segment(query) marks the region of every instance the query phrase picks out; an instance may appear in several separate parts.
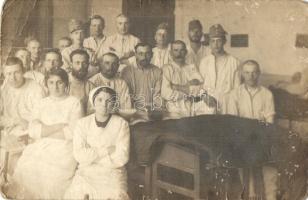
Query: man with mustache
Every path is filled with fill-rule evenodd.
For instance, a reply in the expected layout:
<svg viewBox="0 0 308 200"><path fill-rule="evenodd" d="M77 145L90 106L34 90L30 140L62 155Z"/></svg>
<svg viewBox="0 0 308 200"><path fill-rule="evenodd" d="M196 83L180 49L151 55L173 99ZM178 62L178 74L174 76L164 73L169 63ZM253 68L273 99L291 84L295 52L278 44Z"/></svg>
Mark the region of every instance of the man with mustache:
<svg viewBox="0 0 308 200"><path fill-rule="evenodd" d="M201 22L198 20L193 20L189 22L188 27L188 35L189 41L187 47L187 51L186 60L187 64L195 64L196 67L199 71L199 66L202 58L203 58L211 53L211 51L209 47L208 46L204 46L201 41L203 34L203 28Z"/></svg>
<svg viewBox="0 0 308 200"><path fill-rule="evenodd" d="M129 94L129 90L127 85L125 81L117 76L117 72L119 67L119 59L117 55L113 53L110 52L105 54L102 57L98 58L98 65L100 69L100 73L98 73L92 77L91 76L90 80L96 87L101 86L107 86L111 88L116 91L118 97L117 102L117 107L121 110L130 110L131 108L131 100Z"/></svg>
<svg viewBox="0 0 308 200"><path fill-rule="evenodd" d="M185 59L187 52L186 46L184 42L179 40L177 40L171 43L171 49L170 53L172 57L172 62L164 66L163 71L162 87L161 91L162 97L166 103L166 108L168 113L166 117L169 118L175 119L203 114L211 114L215 113L216 108L215 99L205 93L202 88L203 84L203 79L196 68L194 64L187 64Z"/></svg>
<svg viewBox="0 0 308 200"><path fill-rule="evenodd" d="M204 90L206 90L208 94L214 96L218 103L218 112L221 113L222 111L222 102L226 94L233 89L240 85L239 66L239 60L233 56L229 54L224 50L224 46L226 43L226 35L227 33L220 24L216 24L211 26L209 30L210 45L211 49L211 54L203 58L200 63L199 71L202 76L204 80Z"/></svg>
<svg viewBox="0 0 308 200"><path fill-rule="evenodd" d="M145 43L138 43L135 48L136 55L135 56L135 62L131 65L125 68L122 72L122 76L128 85L130 92L132 98L133 106L136 110L141 112L146 111L146 112L161 108L162 105L161 92L162 71L155 65L151 64L152 55L152 49L150 45Z"/></svg>
<svg viewBox="0 0 308 200"><path fill-rule="evenodd" d="M70 55L70 57L72 65L72 70L70 74L69 75L69 94L76 97L81 101L84 111L84 113L87 113L88 109L87 110L89 92L96 86L90 81L89 82L87 78L89 63L89 56L87 52L84 50L78 49L73 51Z"/></svg>

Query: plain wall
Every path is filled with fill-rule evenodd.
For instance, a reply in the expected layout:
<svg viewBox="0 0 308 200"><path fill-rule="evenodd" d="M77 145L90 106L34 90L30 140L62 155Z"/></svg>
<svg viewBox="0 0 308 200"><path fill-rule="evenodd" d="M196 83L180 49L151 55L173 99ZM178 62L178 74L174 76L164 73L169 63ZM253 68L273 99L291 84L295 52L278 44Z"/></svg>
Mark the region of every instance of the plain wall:
<svg viewBox="0 0 308 200"><path fill-rule="evenodd" d="M265 0L245 1L247 0L230 1L186 0L176 0L175 18L175 38L180 39L186 39L188 22L193 19L199 19L202 23L204 28L204 32L208 32L209 26L218 23L222 24L225 29L229 34L225 50L242 60L247 59L255 59L261 64L262 72L276 74L289 75L296 71L300 70L305 66L308 61L308 50L301 48L295 48L296 33L308 33L308 4L300 1L284 0ZM230 48L230 34L249 34L249 48Z"/></svg>

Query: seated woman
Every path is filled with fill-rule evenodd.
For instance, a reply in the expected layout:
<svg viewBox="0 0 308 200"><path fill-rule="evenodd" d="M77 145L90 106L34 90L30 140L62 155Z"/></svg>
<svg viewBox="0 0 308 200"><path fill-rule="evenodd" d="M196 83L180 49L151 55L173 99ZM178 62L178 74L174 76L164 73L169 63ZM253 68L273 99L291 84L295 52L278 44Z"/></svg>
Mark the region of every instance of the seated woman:
<svg viewBox="0 0 308 200"><path fill-rule="evenodd" d="M125 165L129 159L129 155L130 135L128 123L124 119L117 115L111 114L114 112L116 95L115 91L108 87L99 87L92 90L89 95L89 101L92 105L94 107L95 113L79 120L74 131L73 146L74 157L78 161L79 165L71 185L65 195L65 199L83 199L87 196L91 199L103 199L122 200L129 199L127 192L127 179Z"/></svg>
<svg viewBox="0 0 308 200"><path fill-rule="evenodd" d="M9 190L9 196L13 198L22 199L59 199L63 198L64 192L70 184L75 172L77 164L73 156L72 148L72 128L77 120L82 117L82 112L81 105L78 99L67 94L66 91L68 84L68 74L62 69L58 68L50 71L46 77L45 82L49 92L49 96L41 100L36 107L34 113L34 117L29 126L29 136L35 140L34 143L27 146L17 164L14 175L12 185Z"/></svg>

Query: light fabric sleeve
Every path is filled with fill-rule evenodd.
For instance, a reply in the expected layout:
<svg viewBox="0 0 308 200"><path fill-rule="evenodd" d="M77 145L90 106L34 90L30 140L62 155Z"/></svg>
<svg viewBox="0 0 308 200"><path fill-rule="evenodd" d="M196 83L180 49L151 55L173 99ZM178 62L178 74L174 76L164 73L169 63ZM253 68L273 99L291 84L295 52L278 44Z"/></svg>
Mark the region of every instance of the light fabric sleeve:
<svg viewBox="0 0 308 200"><path fill-rule="evenodd" d="M68 122L68 126L67 126L63 129L65 138L68 140L71 140L73 137L73 131L76 124L79 119L84 115L82 107L80 101L77 100L73 103L71 111L69 117Z"/></svg>
<svg viewBox="0 0 308 200"><path fill-rule="evenodd" d="M74 130L73 143L73 154L78 163L80 163L80 165L86 165L90 164L100 157L97 149L92 147L89 147L87 143L87 131L85 127L85 121L80 121L82 120L78 121L76 126Z"/></svg>
<svg viewBox="0 0 308 200"><path fill-rule="evenodd" d="M111 168L118 168L122 167L127 163L129 159L130 143L130 133L128 124L125 120L121 120L120 128L118 138L117 136L116 143L114 149L110 148L108 152L107 156L103 157L100 161L103 165L108 166ZM107 147L102 147L105 148Z"/></svg>
<svg viewBox="0 0 308 200"><path fill-rule="evenodd" d="M166 66L164 67L163 68L163 75L162 79L161 94L162 98L163 98L168 101L175 101L183 99L184 95L185 94L179 91L175 90L174 91L171 87L172 79L172 71L171 66Z"/></svg>

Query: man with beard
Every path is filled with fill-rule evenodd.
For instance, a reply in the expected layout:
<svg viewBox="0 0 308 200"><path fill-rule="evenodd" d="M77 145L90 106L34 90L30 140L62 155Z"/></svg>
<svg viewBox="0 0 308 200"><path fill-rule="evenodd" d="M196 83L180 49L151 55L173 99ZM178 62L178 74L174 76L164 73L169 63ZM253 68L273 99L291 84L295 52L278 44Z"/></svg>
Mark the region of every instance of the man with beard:
<svg viewBox="0 0 308 200"><path fill-rule="evenodd" d="M222 112L221 104L223 100L225 95L233 89L240 85L239 66L239 60L226 52L224 49L224 45L226 44L226 35L227 33L220 24L216 24L211 26L209 30L210 44L211 50L211 54L203 58L200 63L199 71L202 76L204 80L204 88L202 88L215 97L218 102L218 108L219 113Z"/></svg>
<svg viewBox="0 0 308 200"><path fill-rule="evenodd" d="M141 112L145 111L146 113L162 107L161 91L162 71L156 66L150 63L152 58L152 49L150 45L145 43L138 43L135 48L136 56L135 54L136 59L136 63L133 65L127 67L123 69L122 76L128 85L131 97L132 97L133 106L136 110Z"/></svg>
<svg viewBox="0 0 308 200"><path fill-rule="evenodd" d="M92 57L92 53L85 48L84 49L83 43L85 35L83 25L81 21L75 19L71 19L69 23L70 38L72 39L72 43L71 46L67 47L68 48L63 49L62 54L61 52L63 59L63 64L62 68L68 72L69 73L72 69L70 55L73 51L78 49L85 50L86 50L90 57L90 61ZM89 65L88 73L88 77L90 77L95 74L97 73L98 69L94 66Z"/></svg>
<svg viewBox="0 0 308 200"><path fill-rule="evenodd" d="M171 51L172 61L170 64L163 66L163 74L161 94L166 103L166 108L168 113L167 118L173 118L175 119L203 114L211 114L215 113L216 104L214 99L210 96L206 95L202 89L203 84L203 80L201 76L196 68L194 64L186 64L185 59L187 52L186 46L184 42L179 40L175 40L171 45Z"/></svg>
<svg viewBox="0 0 308 200"><path fill-rule="evenodd" d="M100 73L98 73L92 77L91 78L90 80L96 87L101 86L107 86L113 89L117 94L118 99L117 100L117 107L121 110L130 110L131 108L131 100L129 94L129 90L127 85L125 81L117 76L117 72L119 67L119 58L113 53L110 52L105 54L102 57L98 58L98 64L100 69Z"/></svg>
<svg viewBox="0 0 308 200"><path fill-rule="evenodd" d="M203 33L203 29L202 25L199 20L193 20L189 22L188 29L188 34L189 42L187 46L187 51L186 60L187 64L195 64L196 67L199 71L199 67L201 59L211 53L209 48L206 46L202 45L201 38L202 40Z"/></svg>
<svg viewBox="0 0 308 200"><path fill-rule="evenodd" d="M33 70L38 70L36 69L40 68L41 64L40 56L41 52L41 46L40 42L36 39L31 37L25 39L26 47L26 49L30 52L31 56L30 69Z"/></svg>
<svg viewBox="0 0 308 200"><path fill-rule="evenodd" d="M70 74L69 75L69 94L76 97L81 101L83 108L85 115L88 111L88 99L89 93L95 86L94 84L89 81L88 81L87 77L89 64L89 56L87 52L83 50L79 49L73 51L70 55L70 57L72 65L72 70Z"/></svg>

